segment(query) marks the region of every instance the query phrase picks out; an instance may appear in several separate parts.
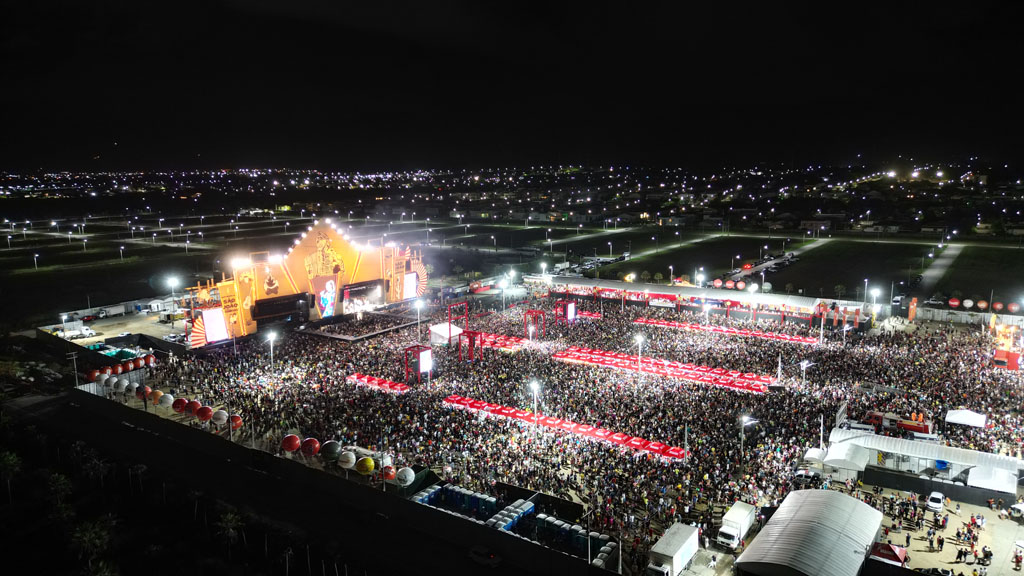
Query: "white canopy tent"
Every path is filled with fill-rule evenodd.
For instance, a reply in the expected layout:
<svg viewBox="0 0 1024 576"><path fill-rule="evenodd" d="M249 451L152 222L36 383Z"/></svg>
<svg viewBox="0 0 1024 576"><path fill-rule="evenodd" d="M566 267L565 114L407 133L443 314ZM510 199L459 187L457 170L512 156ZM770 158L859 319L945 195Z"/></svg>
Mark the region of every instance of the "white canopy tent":
<svg viewBox="0 0 1024 576"><path fill-rule="evenodd" d="M837 443L830 446L823 462L826 465L847 470L864 471L872 453L867 449L852 443Z"/></svg>
<svg viewBox="0 0 1024 576"><path fill-rule="evenodd" d="M984 467L975 467L968 470L967 485L969 486L1012 494L1016 495L1017 481L1017 475L1013 472L1007 470Z"/></svg>
<svg viewBox="0 0 1024 576"><path fill-rule="evenodd" d="M941 460L965 467L974 466L981 466L1013 471L1015 474L1018 468L1024 468L1024 462L1014 457L935 444L867 433L856 430L849 430L834 428L829 435L830 446L840 443L852 443L873 451L899 454L932 461Z"/></svg>
<svg viewBox="0 0 1024 576"><path fill-rule="evenodd" d="M817 576L855 576L859 574L882 522L882 513L855 498L830 490L799 490L789 494L769 521L736 562L742 573L760 576L794 575Z"/></svg>
<svg viewBox="0 0 1024 576"><path fill-rule="evenodd" d="M448 344L450 339L456 337L463 332L463 329L453 324L445 323L431 325L429 329L431 345L444 345Z"/></svg>
<svg viewBox="0 0 1024 576"><path fill-rule="evenodd" d="M804 460L820 464L825 460L826 455L826 451L822 449L818 448L811 448L806 451L804 456Z"/></svg>
<svg viewBox="0 0 1024 576"><path fill-rule="evenodd" d="M977 413L969 410L951 410L946 413L945 420L947 424L957 424L981 428L985 428L987 419L986 415Z"/></svg>

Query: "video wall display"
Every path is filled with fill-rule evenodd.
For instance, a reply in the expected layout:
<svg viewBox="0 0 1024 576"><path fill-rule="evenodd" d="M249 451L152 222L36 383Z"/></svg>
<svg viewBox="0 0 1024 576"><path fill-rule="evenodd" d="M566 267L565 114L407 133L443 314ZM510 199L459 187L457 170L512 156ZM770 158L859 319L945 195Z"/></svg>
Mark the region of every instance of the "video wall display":
<svg viewBox="0 0 1024 576"><path fill-rule="evenodd" d="M417 272L405 273L403 280L403 290L402 294L404 299L415 298L417 295L417 289L419 281Z"/></svg>
<svg viewBox="0 0 1024 576"><path fill-rule="evenodd" d="M342 314L350 314L377 309L386 303L384 285L384 280L374 280L345 286L342 290Z"/></svg>
<svg viewBox="0 0 1024 576"><path fill-rule="evenodd" d="M225 321L223 309L219 307L215 308L202 309L202 316L205 327L205 337L207 342L210 343L228 339L229 337Z"/></svg>

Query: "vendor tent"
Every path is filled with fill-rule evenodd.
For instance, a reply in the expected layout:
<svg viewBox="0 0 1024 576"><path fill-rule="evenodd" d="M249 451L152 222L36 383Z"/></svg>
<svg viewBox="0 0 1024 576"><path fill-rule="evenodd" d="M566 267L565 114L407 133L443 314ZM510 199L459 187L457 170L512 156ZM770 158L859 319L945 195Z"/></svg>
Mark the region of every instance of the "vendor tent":
<svg viewBox="0 0 1024 576"><path fill-rule="evenodd" d="M431 345L441 345L448 344L450 339L458 337L463 331L463 329L451 323L441 323L430 326L430 341Z"/></svg>
<svg viewBox="0 0 1024 576"><path fill-rule="evenodd" d="M1006 493L1016 494L1017 480L1017 474L1007 470L988 467L975 467L968 470L967 485L969 486Z"/></svg>
<svg viewBox="0 0 1024 576"><path fill-rule="evenodd" d="M907 551L905 547L880 542L876 542L871 549L870 558L889 564L900 566L904 566L907 555Z"/></svg>
<svg viewBox="0 0 1024 576"><path fill-rule="evenodd" d="M810 462L819 463L819 464L823 462L826 456L826 451L822 449L818 448L811 448L807 450L804 456L804 460Z"/></svg>
<svg viewBox="0 0 1024 576"><path fill-rule="evenodd" d="M983 428L986 426L986 416L969 410L951 410L946 413L945 420L947 424L957 424L974 427Z"/></svg>
<svg viewBox="0 0 1024 576"><path fill-rule="evenodd" d="M832 490L799 490L789 494L769 521L736 562L739 573L760 576L797 575L811 576L855 576L860 573L870 548L881 525L882 513L857 499Z"/></svg>
<svg viewBox="0 0 1024 576"><path fill-rule="evenodd" d="M850 442L834 443L830 446L826 455L823 461L826 465L847 470L864 471L872 453L867 449Z"/></svg>

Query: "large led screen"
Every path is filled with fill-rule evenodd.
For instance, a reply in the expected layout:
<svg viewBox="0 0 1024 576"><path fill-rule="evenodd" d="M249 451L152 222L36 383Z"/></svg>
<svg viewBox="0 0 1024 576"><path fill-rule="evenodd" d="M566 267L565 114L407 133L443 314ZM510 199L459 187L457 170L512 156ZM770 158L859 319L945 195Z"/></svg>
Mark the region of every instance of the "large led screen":
<svg viewBox="0 0 1024 576"><path fill-rule="evenodd" d="M403 299L408 299L416 297L418 284L418 274L414 272L404 274L403 285Z"/></svg>
<svg viewBox="0 0 1024 576"><path fill-rule="evenodd" d="M225 322L222 308L219 307L202 310L202 316L205 329L207 342L211 343L229 338Z"/></svg>
<svg viewBox="0 0 1024 576"><path fill-rule="evenodd" d="M359 312L372 310L384 304L385 300L384 285L383 280L375 280L366 282L349 285L343 288L342 309L342 314L351 314Z"/></svg>

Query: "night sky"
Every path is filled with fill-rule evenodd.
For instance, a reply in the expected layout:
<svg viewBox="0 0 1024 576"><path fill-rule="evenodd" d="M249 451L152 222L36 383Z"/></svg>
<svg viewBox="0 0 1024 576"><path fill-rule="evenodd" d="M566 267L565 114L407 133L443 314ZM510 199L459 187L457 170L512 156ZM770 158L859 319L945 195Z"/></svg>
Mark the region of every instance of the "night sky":
<svg viewBox="0 0 1024 576"><path fill-rule="evenodd" d="M9 169L153 169L279 167L361 170L575 163L626 163L696 168L761 160L801 163L847 161L857 153L961 156L978 154L1011 159L1024 149L1020 80L1024 38L1020 8L972 3L849 4L844 8L762 2L742 10L719 3L668 8L590 3L558 4L434 3L188 0L176 2L9 2L0 15L2 167Z"/></svg>

